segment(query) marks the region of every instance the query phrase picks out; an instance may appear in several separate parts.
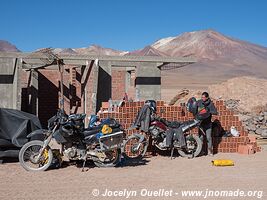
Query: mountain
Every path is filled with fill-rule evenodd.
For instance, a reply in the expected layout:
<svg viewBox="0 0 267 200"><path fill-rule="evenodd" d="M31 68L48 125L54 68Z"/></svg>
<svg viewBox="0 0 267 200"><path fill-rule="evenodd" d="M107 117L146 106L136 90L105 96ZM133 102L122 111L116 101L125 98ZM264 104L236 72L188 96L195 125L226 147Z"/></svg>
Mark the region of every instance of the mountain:
<svg viewBox="0 0 267 200"><path fill-rule="evenodd" d="M170 99L175 95L176 91L183 88L205 90L212 84L217 84L234 77L245 76L251 76L259 78L267 79L267 48L262 46L230 37L222 34L213 30L200 30L202 31L187 32L175 37L170 37L161 39L152 44L151 47L169 56L191 56L197 58L198 62L184 67L168 71L162 71L162 92L164 100Z"/></svg>
<svg viewBox="0 0 267 200"><path fill-rule="evenodd" d="M124 55L129 52L116 50L109 48L105 48L98 45L93 45L88 47L82 48L73 49L78 53L81 54L89 54L106 55L112 55L116 56L120 55Z"/></svg>
<svg viewBox="0 0 267 200"><path fill-rule="evenodd" d="M70 48L64 48L66 49L62 49L59 53L60 54L78 54L74 49Z"/></svg>
<svg viewBox="0 0 267 200"><path fill-rule="evenodd" d="M12 44L7 41L3 40L0 40L0 51L5 52L20 52L20 50L18 50L16 46Z"/></svg>
<svg viewBox="0 0 267 200"><path fill-rule="evenodd" d="M57 48L53 50L55 53L64 54L86 54L109 55L124 56L122 55L143 56L171 56L176 57L191 56L197 58L197 62L177 69L162 71L162 99L167 100L175 96L176 92L183 88L205 90L212 84L217 84L225 81L231 78L243 76L253 76L259 78L267 79L267 48L262 46L227 36L214 30L201 30L199 31L187 32L174 37L163 38L141 49L130 52L116 50L109 48L105 48L98 45L94 45L82 48L69 48L63 49ZM15 46L5 41L0 41L0 51L19 51Z"/></svg>
<svg viewBox="0 0 267 200"><path fill-rule="evenodd" d="M146 47L140 50L133 51L126 54L127 55L142 56L166 56L168 55L158 50L151 46L146 46Z"/></svg>
<svg viewBox="0 0 267 200"><path fill-rule="evenodd" d="M53 49L53 53L60 54L79 54L83 55L87 54L100 55L106 55L121 56L126 54L129 52L116 50L109 48L105 48L98 45L92 45L92 46L80 48L55 48ZM42 49L38 49L34 52L37 52L41 50Z"/></svg>
<svg viewBox="0 0 267 200"><path fill-rule="evenodd" d="M169 56L193 56L201 60L206 60L204 59L212 60L225 59L229 59L233 62L239 63L251 60L253 61L258 60L266 60L267 56L267 48L247 42L232 38L224 35L213 30L203 30L201 31L197 31L184 33L176 37L171 37L163 39L157 41L153 44L151 46L162 52L163 52ZM246 59L242 62L241 59Z"/></svg>

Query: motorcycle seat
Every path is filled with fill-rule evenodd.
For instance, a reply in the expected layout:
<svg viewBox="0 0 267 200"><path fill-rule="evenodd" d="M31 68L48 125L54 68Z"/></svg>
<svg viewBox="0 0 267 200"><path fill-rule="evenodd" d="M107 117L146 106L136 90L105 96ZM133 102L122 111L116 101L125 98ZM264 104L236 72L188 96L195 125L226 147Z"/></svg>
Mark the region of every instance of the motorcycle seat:
<svg viewBox="0 0 267 200"><path fill-rule="evenodd" d="M83 133L83 134L85 137L99 133L101 130L101 128L99 127L92 127L94 128L89 128L84 130Z"/></svg>

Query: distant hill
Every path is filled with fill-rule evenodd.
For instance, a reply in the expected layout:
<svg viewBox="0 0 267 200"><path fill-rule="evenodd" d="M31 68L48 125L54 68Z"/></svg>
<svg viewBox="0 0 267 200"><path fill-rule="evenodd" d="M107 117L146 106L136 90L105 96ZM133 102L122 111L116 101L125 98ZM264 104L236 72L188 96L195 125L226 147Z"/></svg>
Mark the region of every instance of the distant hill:
<svg viewBox="0 0 267 200"><path fill-rule="evenodd" d="M82 48L55 48L53 52L61 54L86 54L109 55L113 55L122 56L126 55L139 56L163 56L184 57L191 56L197 58L198 62L181 68L167 71L162 71L162 96L164 100L171 99L179 89L185 88L206 90L209 85L220 83L234 77L247 76L253 76L259 78L267 79L267 48L262 46L230 37L215 31L216 30L201 30L199 31L187 32L174 37L169 37L161 39L141 49L129 52L116 50L109 48L105 48L98 45L94 45ZM0 51L19 51L15 46L6 41L0 41Z"/></svg>
<svg viewBox="0 0 267 200"><path fill-rule="evenodd" d="M3 40L0 40L0 51L5 52L20 52L19 48L18 50L16 46L12 44L7 41Z"/></svg>

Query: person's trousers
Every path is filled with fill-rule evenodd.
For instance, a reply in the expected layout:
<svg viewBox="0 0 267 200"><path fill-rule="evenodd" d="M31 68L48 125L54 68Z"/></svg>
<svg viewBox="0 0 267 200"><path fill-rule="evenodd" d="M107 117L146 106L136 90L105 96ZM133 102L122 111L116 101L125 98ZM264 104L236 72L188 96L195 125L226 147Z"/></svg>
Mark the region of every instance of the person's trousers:
<svg viewBox="0 0 267 200"><path fill-rule="evenodd" d="M205 124L201 124L201 126L200 126L203 130L204 131L206 136L208 149L212 149L213 146L212 141L212 123L209 123ZM202 138L203 140L203 137Z"/></svg>

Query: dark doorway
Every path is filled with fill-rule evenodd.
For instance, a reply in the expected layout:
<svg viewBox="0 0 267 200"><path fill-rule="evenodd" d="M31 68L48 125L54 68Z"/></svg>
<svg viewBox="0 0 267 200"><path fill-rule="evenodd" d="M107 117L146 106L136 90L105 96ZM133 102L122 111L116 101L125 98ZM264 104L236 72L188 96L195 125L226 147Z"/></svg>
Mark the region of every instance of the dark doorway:
<svg viewBox="0 0 267 200"><path fill-rule="evenodd" d="M58 105L58 87L56 86L48 79L42 74L39 71L38 73L38 104L39 102L38 109L38 115L41 123L44 128L47 126L47 120L57 113Z"/></svg>
<svg viewBox="0 0 267 200"><path fill-rule="evenodd" d="M107 102L111 97L111 90L112 86L111 81L111 77L105 70L100 67L99 66L98 81L97 97L96 110L98 112L100 110L102 102Z"/></svg>

